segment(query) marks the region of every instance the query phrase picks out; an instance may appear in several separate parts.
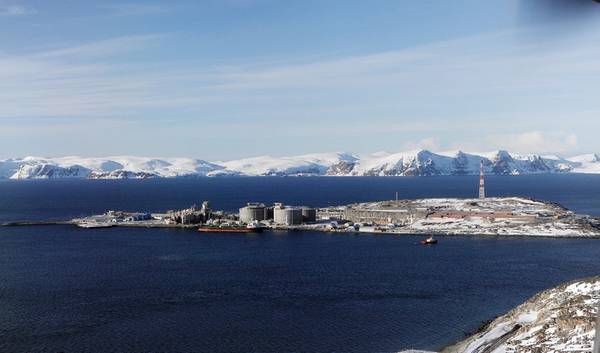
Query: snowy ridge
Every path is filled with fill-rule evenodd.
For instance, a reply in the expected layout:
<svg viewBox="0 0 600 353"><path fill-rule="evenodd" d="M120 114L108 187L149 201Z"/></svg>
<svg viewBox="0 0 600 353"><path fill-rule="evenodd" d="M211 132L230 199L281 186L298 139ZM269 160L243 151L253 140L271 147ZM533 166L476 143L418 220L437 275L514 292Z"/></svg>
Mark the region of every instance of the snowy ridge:
<svg viewBox="0 0 600 353"><path fill-rule="evenodd" d="M600 173L600 154L585 154L587 155L582 155L571 158L572 162L573 161L579 164L574 168L574 171L582 173Z"/></svg>
<svg viewBox="0 0 600 353"><path fill-rule="evenodd" d="M339 163L355 163L359 157L344 153L325 153L323 154L310 154L292 157L282 157L276 158L268 156L264 156L237 160L225 162L217 162L227 170L246 175L254 175L258 176L265 175L325 175L332 166Z"/></svg>
<svg viewBox="0 0 600 353"><path fill-rule="evenodd" d="M529 154L512 154L506 151L499 151L488 153L469 153L458 151L434 153L425 149L395 153L387 153L383 152L362 156L346 153L320 153L286 157L278 157L264 156L227 161L213 162L190 158L155 158L128 156L119 156L100 158L92 158L72 156L57 158L29 157L0 160L0 179L81 178L108 179L166 177L198 177L231 175L254 176L269 176L273 175L288 176L309 175L322 176L408 176L461 175L475 175L479 173L479 165L482 160L486 174L508 175L576 172L581 173L600 173L600 155L590 154L567 158Z"/></svg>
<svg viewBox="0 0 600 353"><path fill-rule="evenodd" d="M223 167L206 161L188 158L169 158L163 159L126 156L115 156L117 157L97 158L69 157L53 158L26 157L21 159L0 160L0 178L23 179L75 178L115 179L134 178L167 177L207 176L223 169Z"/></svg>

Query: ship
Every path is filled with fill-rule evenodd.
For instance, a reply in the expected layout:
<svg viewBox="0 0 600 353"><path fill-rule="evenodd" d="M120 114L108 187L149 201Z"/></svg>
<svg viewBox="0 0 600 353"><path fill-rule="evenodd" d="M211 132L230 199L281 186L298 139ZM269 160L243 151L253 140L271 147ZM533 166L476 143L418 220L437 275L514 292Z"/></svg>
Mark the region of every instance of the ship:
<svg viewBox="0 0 600 353"><path fill-rule="evenodd" d="M255 233L262 232L263 228L260 226L250 224L246 226L230 225L205 225L198 228L198 232L221 233Z"/></svg>
<svg viewBox="0 0 600 353"><path fill-rule="evenodd" d="M434 245L438 243L438 240L434 239L433 236L431 236L426 239L420 241L421 244L424 245Z"/></svg>

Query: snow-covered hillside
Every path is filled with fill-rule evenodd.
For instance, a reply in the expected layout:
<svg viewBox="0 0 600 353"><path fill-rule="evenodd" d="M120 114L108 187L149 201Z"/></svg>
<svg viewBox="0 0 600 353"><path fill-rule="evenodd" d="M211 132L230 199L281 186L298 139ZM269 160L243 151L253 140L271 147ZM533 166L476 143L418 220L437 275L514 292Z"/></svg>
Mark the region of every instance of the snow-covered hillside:
<svg viewBox="0 0 600 353"><path fill-rule="evenodd" d="M263 156L230 161L212 162L189 158L155 158L124 156L100 158L70 157L52 158L30 157L0 160L0 178L23 179L54 178L85 178L108 179L166 177L194 177L235 175L252 176L287 175L368 176L422 176L445 175L475 175L479 173L480 160L484 163L485 172L489 174L508 175L575 172L582 173L600 173L600 155L592 154L568 158L530 154L512 154L506 151L500 151L489 153L467 153L460 151L436 153L425 150L416 150L397 153L379 153L361 156L347 153L333 153L311 154L288 157L277 157Z"/></svg>
<svg viewBox="0 0 600 353"><path fill-rule="evenodd" d="M167 158L163 159L125 156L116 156L118 157L96 158L70 157L52 158L27 157L19 159L0 160L0 178L23 179L58 178L85 178L108 179L167 177L205 176L223 169L224 167L201 160L186 158Z"/></svg>
<svg viewBox="0 0 600 353"><path fill-rule="evenodd" d="M545 353L572 352L591 352L595 331L598 300L598 295L600 291L600 276L588 279L571 282L540 293L503 316L497 318L479 332L467 339L443 350L443 353L516 353L534 352Z"/></svg>
<svg viewBox="0 0 600 353"><path fill-rule="evenodd" d="M582 173L600 173L600 154L587 154L585 155L577 156L570 159L574 162L578 164L574 169L574 171Z"/></svg>
<svg viewBox="0 0 600 353"><path fill-rule="evenodd" d="M277 158L268 156L264 156L223 162L217 162L227 170L239 173L239 174L260 176L261 175L325 175L330 170L332 166L342 163L354 163L359 159L356 156L344 153L325 153L321 154L311 154L289 157L281 157Z"/></svg>

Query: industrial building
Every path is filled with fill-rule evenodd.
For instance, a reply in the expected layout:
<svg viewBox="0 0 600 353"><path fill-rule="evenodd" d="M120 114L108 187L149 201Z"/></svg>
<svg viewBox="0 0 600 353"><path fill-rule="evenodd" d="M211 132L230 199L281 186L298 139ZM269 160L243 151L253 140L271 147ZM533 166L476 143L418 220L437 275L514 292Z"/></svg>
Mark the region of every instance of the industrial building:
<svg viewBox="0 0 600 353"><path fill-rule="evenodd" d="M321 220L340 220L344 219L345 206L340 206L342 207L333 207L321 208L317 209L317 218Z"/></svg>
<svg viewBox="0 0 600 353"><path fill-rule="evenodd" d="M130 221L128 222L135 221L140 221L153 219L150 213L145 212L143 213L132 213L129 217L125 218L125 221Z"/></svg>
<svg viewBox="0 0 600 353"><path fill-rule="evenodd" d="M347 206L344 210L344 219L357 223L384 224L391 224L407 225L412 223L416 219L427 217L428 212L427 208L417 207L409 201L402 201L388 201L372 203L355 204Z"/></svg>
<svg viewBox="0 0 600 353"><path fill-rule="evenodd" d="M204 201L201 208L199 210L196 205L194 205L187 209L178 210L172 211L167 211L167 220L172 223L179 224L197 224L204 223L209 220L213 217L212 210L209 201Z"/></svg>

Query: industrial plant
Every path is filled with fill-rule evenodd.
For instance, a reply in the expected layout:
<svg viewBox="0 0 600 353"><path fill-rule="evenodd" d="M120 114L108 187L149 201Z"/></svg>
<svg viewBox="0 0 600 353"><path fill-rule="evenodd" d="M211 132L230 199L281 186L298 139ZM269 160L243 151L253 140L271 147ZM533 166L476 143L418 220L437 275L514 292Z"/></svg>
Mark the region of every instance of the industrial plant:
<svg viewBox="0 0 600 353"><path fill-rule="evenodd" d="M481 166L477 198L465 199L449 198L433 199L400 200L396 194L396 200L359 203L321 208L274 203L271 207L259 202L249 202L236 213L213 210L209 202L205 200L199 209L195 204L189 208L161 213L110 211L104 214L70 220L71 224L86 228L94 228L120 226L155 227L174 227L195 228L203 232L226 232L235 233L260 232L264 229L283 230L306 230L344 232L359 232L401 234L449 234L569 236L600 236L600 220L592 217L579 215L553 203L517 197L486 197L483 168Z"/></svg>
<svg viewBox="0 0 600 353"><path fill-rule="evenodd" d="M209 201L204 201L199 209L194 203L190 208L179 210L171 210L167 212L165 219L166 223L175 224L198 224L205 223L213 218L213 212Z"/></svg>
<svg viewBox="0 0 600 353"><path fill-rule="evenodd" d="M263 222L261 221L271 222L275 225L291 226L296 225L300 225L304 223L314 223L317 219L317 210L313 208L305 206L288 206L281 203L276 203L272 206L267 206L262 203L247 203L246 206L239 209L239 221L242 223L249 224L253 222Z"/></svg>

